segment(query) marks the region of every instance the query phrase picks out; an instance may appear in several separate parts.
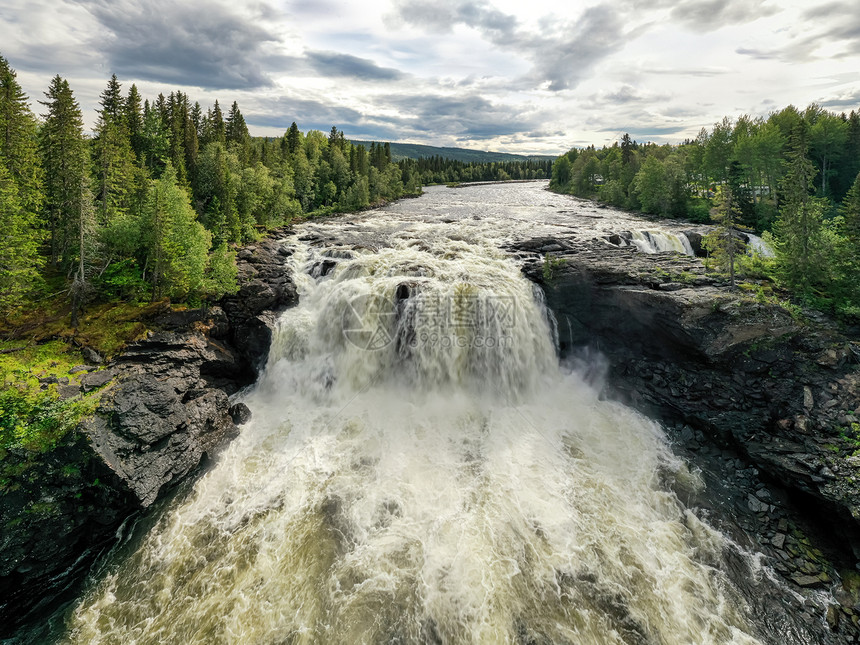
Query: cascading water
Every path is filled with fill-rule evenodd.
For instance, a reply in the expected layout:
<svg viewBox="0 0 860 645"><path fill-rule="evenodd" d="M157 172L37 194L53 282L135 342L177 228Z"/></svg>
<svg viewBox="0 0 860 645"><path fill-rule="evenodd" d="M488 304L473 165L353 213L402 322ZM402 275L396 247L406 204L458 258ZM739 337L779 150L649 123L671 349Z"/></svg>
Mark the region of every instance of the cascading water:
<svg viewBox="0 0 860 645"><path fill-rule="evenodd" d="M412 222L396 226L381 250L335 248L336 264L321 275L322 249L297 242L292 264L302 303L282 316L264 377L245 399L255 416L188 497L167 511L135 550L93 583L70 618L65 643L559 643L592 644L757 643L743 600L718 567L725 538L702 522L664 486L667 479L698 482L669 451L660 427L621 405L603 400L578 374L559 369L546 312L517 265L478 233L466 240L453 226Z"/></svg>
<svg viewBox="0 0 860 645"><path fill-rule="evenodd" d="M637 247L641 251L647 253L672 252L682 253L691 256L695 256L695 253L686 235L682 233L675 234L656 230L633 230L631 233L630 243Z"/></svg>

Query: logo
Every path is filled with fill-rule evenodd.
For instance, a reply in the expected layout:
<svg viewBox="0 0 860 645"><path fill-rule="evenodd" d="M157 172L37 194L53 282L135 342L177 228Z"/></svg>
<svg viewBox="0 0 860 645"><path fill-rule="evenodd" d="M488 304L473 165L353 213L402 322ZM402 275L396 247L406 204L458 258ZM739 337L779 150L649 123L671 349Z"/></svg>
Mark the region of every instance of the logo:
<svg viewBox="0 0 860 645"><path fill-rule="evenodd" d="M511 332L515 325L516 309L514 300L509 297L466 295L444 296L431 293L398 300L372 294L357 296L348 301L342 317L343 334L348 343L361 350L378 351L396 343L398 353L406 347L433 346L444 348L480 347L487 348L511 346Z"/></svg>
<svg viewBox="0 0 860 645"><path fill-rule="evenodd" d="M396 316L391 301L381 296L369 294L353 297L348 303L342 317L342 327L345 340L359 349L369 351L376 351L385 348L394 341L393 334Z"/></svg>

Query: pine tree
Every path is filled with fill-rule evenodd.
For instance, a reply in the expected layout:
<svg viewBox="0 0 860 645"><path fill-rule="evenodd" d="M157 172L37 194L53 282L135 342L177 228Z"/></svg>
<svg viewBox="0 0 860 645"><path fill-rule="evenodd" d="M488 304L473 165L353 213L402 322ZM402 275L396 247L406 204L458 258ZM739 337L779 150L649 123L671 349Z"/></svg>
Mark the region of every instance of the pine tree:
<svg viewBox="0 0 860 645"><path fill-rule="evenodd" d="M296 122L292 122L292 123L288 130L286 135L287 147L290 154L295 153L299 148L301 144L301 135Z"/></svg>
<svg viewBox="0 0 860 645"><path fill-rule="evenodd" d="M742 216L741 208L730 185L718 186L711 215L712 219L718 224L712 232L705 236L704 244L714 262L721 268L729 272L731 289L735 289L735 278L736 258L745 251L746 245L736 233L735 228Z"/></svg>
<svg viewBox="0 0 860 645"><path fill-rule="evenodd" d="M37 239L25 216L25 211L19 198L18 187L8 171L5 159L0 155L0 228L4 232L0 239L0 316L6 317L13 310L21 305L22 301L38 282L39 276L36 269L37 261Z"/></svg>
<svg viewBox="0 0 860 645"><path fill-rule="evenodd" d="M99 116L96 126L96 134L93 144L93 159L97 184L98 213L101 225L106 225L113 219L127 210L129 194L134 184L134 154L132 150L125 118L124 102L121 95L121 88L114 74L101 95Z"/></svg>
<svg viewBox="0 0 860 645"><path fill-rule="evenodd" d="M139 165L144 163L143 146L143 107L141 97L136 85L133 84L130 89L124 105L124 117L127 127L131 145Z"/></svg>
<svg viewBox="0 0 860 645"><path fill-rule="evenodd" d="M846 195L840 207L840 212L844 221L844 231L847 238L854 247L855 253L860 253L860 174L859 172L851 188Z"/></svg>
<svg viewBox="0 0 860 645"><path fill-rule="evenodd" d="M774 226L775 253L779 271L788 286L808 294L814 286L822 284L827 277L828 265L824 247L823 216L825 208L823 200L811 196L816 171L807 155L809 136L806 121L800 121L793 129L790 136L785 175L781 184L782 206Z"/></svg>
<svg viewBox="0 0 860 645"><path fill-rule="evenodd" d="M226 131L222 112L216 99L213 109L208 116L208 128L207 143L212 142L219 142L226 145Z"/></svg>
<svg viewBox="0 0 860 645"><path fill-rule="evenodd" d="M22 305L22 299L39 285L38 265L39 261L38 248L39 236L36 225L43 200L41 181L41 169L38 158L37 122L29 108L27 98L17 81L16 75L4 58L0 57L0 232L0 314L7 315L14 307Z"/></svg>
<svg viewBox="0 0 860 645"><path fill-rule="evenodd" d="M43 115L44 123L40 131L40 147L45 177L46 210L50 237L51 264L68 263L74 256L79 245L77 231L82 212L92 206L81 200L90 190L81 190L87 179L87 145L84 135L82 114L67 81L56 75L45 94L47 100L39 102L47 108L47 113Z"/></svg>
<svg viewBox="0 0 860 645"><path fill-rule="evenodd" d="M225 132L227 141L235 142L240 144L246 142L249 136L248 128L236 102L234 101L229 112L225 125Z"/></svg>
<svg viewBox="0 0 860 645"><path fill-rule="evenodd" d="M16 184L17 198L26 217L33 223L42 206L42 175L38 157L37 122L28 105L28 99L17 80L17 76L4 57L0 56L0 155L4 158L6 167L11 178Z"/></svg>

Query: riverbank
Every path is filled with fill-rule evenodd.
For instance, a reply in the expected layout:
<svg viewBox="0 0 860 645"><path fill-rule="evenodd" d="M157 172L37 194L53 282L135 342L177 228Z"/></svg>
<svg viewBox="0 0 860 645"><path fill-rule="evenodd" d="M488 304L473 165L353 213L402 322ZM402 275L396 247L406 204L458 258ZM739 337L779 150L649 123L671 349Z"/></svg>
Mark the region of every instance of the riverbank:
<svg viewBox="0 0 860 645"><path fill-rule="evenodd" d="M722 491L724 511L737 517L737 525L723 528L766 556L766 562L791 585L811 599L814 589L830 591L839 604L819 606L814 614L853 639L858 633L857 553L860 531L860 343L817 312L805 311L752 291L730 291L726 282L705 273L700 261L675 254L644 254L596 241L588 244L544 237L511 246L525 260L524 272L544 289L547 306L555 314L562 360L586 362L590 352L605 357L606 394L664 423L679 452L709 475L711 487ZM552 252L549 270L545 254Z"/></svg>
<svg viewBox="0 0 860 645"><path fill-rule="evenodd" d="M143 512L200 469L237 431L237 425L247 419L247 409L230 403L229 396L254 381L265 362L277 313L298 300L295 289L283 266L288 253L276 239L288 231L284 228L238 252L240 291L210 309L177 311L165 306L145 310L136 322L140 338L106 362L90 348L66 374L46 380L45 387L59 387L65 401L100 394L94 412L53 446L6 455L4 459L22 466L5 473L0 501L0 524L3 528L3 547L0 551L0 638L9 637L18 625L38 620L74 591L90 564L117 539L119 527L133 514Z"/></svg>

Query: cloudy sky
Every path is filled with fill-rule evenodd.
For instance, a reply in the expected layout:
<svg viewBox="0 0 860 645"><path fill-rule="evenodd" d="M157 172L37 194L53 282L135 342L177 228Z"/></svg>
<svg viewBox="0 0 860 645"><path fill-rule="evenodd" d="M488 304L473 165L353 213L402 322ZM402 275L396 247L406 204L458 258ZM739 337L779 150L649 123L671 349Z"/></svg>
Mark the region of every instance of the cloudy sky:
<svg viewBox="0 0 860 645"><path fill-rule="evenodd" d="M32 100L40 99L54 73L68 79L92 125L99 94L113 72L127 89L133 81L148 98L180 88L206 107L217 99L226 107L236 99L254 135L281 135L294 119L302 129L340 127L350 138L401 141L505 151L556 154L573 146L610 144L626 131L639 141L678 142L727 115L763 115L792 103L802 108L813 101L835 111L860 109L860 11L855 0L362 0L237 0L190 2L160 0L4 0L0 8L0 54L8 59Z"/></svg>

